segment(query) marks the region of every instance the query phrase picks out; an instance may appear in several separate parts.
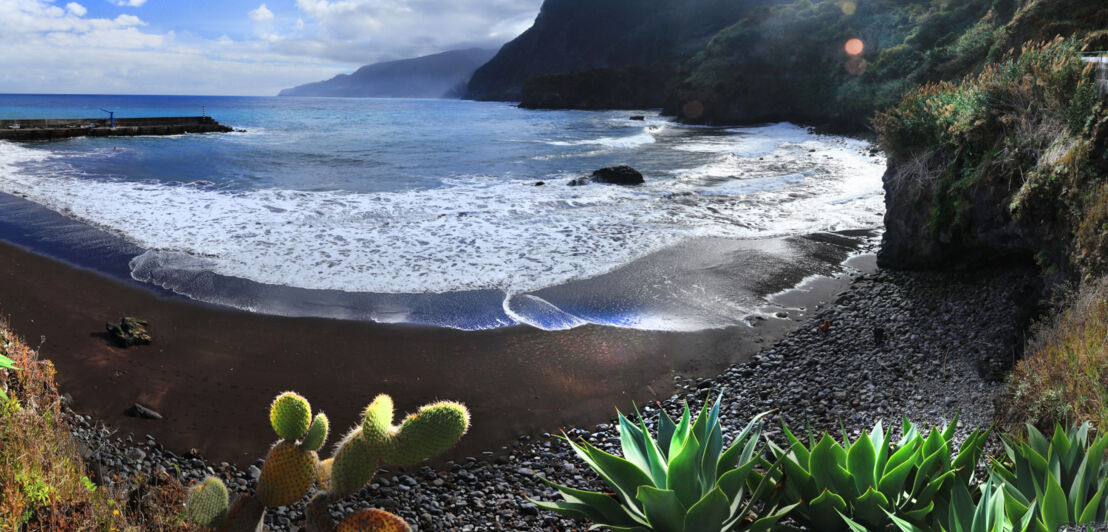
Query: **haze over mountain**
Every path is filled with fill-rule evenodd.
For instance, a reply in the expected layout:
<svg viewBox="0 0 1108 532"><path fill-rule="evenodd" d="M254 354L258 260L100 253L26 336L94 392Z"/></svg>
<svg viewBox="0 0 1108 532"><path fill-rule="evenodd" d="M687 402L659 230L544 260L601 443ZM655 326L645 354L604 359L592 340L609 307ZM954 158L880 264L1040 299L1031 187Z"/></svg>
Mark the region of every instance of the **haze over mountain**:
<svg viewBox="0 0 1108 532"><path fill-rule="evenodd" d="M378 63L361 67L352 74L341 74L329 80L306 84L280 91L279 97L353 97L404 98L459 98L464 94L466 85L475 70L495 55L497 51L478 48L471 48L440 53L416 58Z"/></svg>

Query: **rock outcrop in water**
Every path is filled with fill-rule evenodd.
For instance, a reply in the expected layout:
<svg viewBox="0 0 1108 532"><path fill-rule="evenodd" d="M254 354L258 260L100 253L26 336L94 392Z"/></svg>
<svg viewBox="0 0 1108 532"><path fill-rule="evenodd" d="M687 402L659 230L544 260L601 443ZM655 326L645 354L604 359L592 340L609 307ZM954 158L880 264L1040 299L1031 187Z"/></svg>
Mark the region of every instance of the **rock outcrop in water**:
<svg viewBox="0 0 1108 532"><path fill-rule="evenodd" d="M582 186L591 183L598 183L628 186L640 185L645 183L643 176L640 172L626 165L604 168L595 171L588 177L584 177L572 180L567 184L570 186Z"/></svg>
<svg viewBox="0 0 1108 532"><path fill-rule="evenodd" d="M152 338L147 328L149 324L147 321L131 317L124 316L119 323L108 322L105 327L110 337L118 344L123 347L131 347L137 345L148 345L152 342Z"/></svg>

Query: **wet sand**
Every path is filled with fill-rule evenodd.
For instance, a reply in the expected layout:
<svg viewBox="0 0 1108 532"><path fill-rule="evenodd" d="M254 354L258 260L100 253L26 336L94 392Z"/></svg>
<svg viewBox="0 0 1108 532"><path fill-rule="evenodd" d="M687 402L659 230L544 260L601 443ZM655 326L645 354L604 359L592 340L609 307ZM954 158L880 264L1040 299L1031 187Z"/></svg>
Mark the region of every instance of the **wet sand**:
<svg viewBox="0 0 1108 532"><path fill-rule="evenodd" d="M340 429L355 423L361 409L378 393L391 393L402 412L439 398L464 401L473 412L473 430L448 457L460 457L503 447L520 435L556 431L562 426L587 426L609 420L613 410L671 395L674 374L693 377L714 375L732 363L745 360L764 343L780 337L797 324L794 320L767 319L757 325L688 333L654 332L590 326L555 333L521 326L480 332L335 320L261 315L171 298L0 242L0 313L10 317L14 329L35 346L44 335L42 355L56 363L62 388L74 397L75 409L139 438L148 432L178 454L194 447L209 459L247 465L262 455L275 437L268 425L267 406L277 392L294 389L304 395ZM115 348L104 332L104 322L117 320L126 314L150 320L155 344L127 349ZM136 401L155 409L165 416L157 422L126 417L123 412ZM808 297L813 305L822 294Z"/></svg>

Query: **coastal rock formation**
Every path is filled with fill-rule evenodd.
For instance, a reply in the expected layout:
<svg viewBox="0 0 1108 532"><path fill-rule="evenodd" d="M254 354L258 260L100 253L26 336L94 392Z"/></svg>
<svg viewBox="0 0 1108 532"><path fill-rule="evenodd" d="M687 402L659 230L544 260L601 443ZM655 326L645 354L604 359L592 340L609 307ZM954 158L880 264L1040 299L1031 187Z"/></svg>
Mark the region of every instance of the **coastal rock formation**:
<svg viewBox="0 0 1108 532"><path fill-rule="evenodd" d="M604 168L594 171L591 176L574 179L569 182L567 186L582 186L592 183L612 184L626 186L632 186L644 184L645 180L640 172L626 165Z"/></svg>

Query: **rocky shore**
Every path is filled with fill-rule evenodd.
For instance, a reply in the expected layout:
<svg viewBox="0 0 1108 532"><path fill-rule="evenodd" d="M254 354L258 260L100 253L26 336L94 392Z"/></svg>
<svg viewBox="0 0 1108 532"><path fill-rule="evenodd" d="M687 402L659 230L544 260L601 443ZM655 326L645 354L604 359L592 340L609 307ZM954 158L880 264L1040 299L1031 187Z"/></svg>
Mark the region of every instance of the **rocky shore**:
<svg viewBox="0 0 1108 532"><path fill-rule="evenodd" d="M675 377L673 395L657 404L643 406L643 414L653 421L659 406L674 414L687 402L697 409L709 395L724 393L722 417L726 440L753 415L770 410L775 412L767 433L779 437L778 419L801 431L808 422L816 429L838 430L840 421L854 434L879 420L896 423L902 414L921 424L940 423L960 412L962 432L990 424L1003 370L1019 355L1030 303L1037 293L1036 275L1025 268L957 273L904 272L884 271L855 277L850 287L831 305L810 313L807 321L777 343L767 347L746 363L736 364L714 378L695 380ZM436 470L428 467L381 471L368 488L332 510L335 514L370 507L392 510L420 530L583 530L585 526L538 510L527 498L554 500L557 495L535 476L576 487L598 487L596 475L575 458L567 445L550 433L535 437L523 436L509 445ZM71 427L100 482L164 472L187 484L212 474L222 477L233 490L248 491L255 485L261 461L245 470L208 462L196 454L174 455L149 435L120 437L80 415L70 414ZM585 439L606 450L618 449L617 431L611 423L589 428L565 429L568 437ZM303 522L302 504L269 512L266 524L275 530L298 530Z"/></svg>

